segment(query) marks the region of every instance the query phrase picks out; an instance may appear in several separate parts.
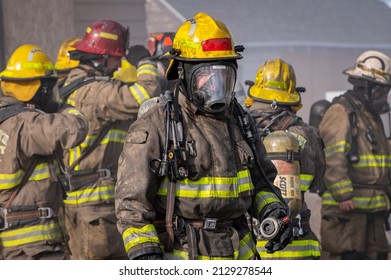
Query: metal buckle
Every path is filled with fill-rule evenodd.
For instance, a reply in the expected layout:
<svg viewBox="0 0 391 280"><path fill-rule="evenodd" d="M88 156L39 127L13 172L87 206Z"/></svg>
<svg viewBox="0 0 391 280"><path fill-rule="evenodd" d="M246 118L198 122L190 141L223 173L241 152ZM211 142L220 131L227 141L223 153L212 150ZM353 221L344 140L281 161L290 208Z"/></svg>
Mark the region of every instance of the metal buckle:
<svg viewBox="0 0 391 280"><path fill-rule="evenodd" d="M49 207L40 207L42 208L38 208L38 210L40 213L40 218L43 219L47 219L52 218L54 213L52 209Z"/></svg>
<svg viewBox="0 0 391 280"><path fill-rule="evenodd" d="M185 223L183 219L183 218L180 217L176 215L174 215L173 218L173 225L175 230L183 229L185 227Z"/></svg>
<svg viewBox="0 0 391 280"><path fill-rule="evenodd" d="M111 171L108 169L98 169L97 172L99 173L103 173L103 177L102 175L99 179L104 180L109 179L111 176Z"/></svg>
<svg viewBox="0 0 391 280"><path fill-rule="evenodd" d="M217 225L218 219L214 218L204 218L203 221L203 229L205 229L212 230L217 228Z"/></svg>

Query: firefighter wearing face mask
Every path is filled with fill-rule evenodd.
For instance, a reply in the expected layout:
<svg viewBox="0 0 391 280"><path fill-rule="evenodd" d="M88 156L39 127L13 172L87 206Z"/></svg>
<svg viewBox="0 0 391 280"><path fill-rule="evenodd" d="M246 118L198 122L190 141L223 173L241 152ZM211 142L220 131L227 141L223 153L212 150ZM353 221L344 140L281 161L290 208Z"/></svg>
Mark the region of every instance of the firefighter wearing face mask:
<svg viewBox="0 0 391 280"><path fill-rule="evenodd" d="M76 148L68 150L64 156L64 173L61 180L67 189L67 197L65 201L66 226L70 236L69 246L71 251L71 259L120 259L127 258L121 237L116 227L116 221L114 205L114 188L117 177L117 164L125 139L126 133L131 123L136 119L139 107L142 102L160 93L156 63L150 60L150 54L145 47L138 45L127 48L127 30L120 24L111 20L98 20L89 25L82 40L72 46L76 49L70 52L71 59L79 60L79 65L70 72L64 86L60 91L61 96L66 103L74 106L84 113L89 123L89 132L84 142ZM121 60L125 55L130 64L135 65L137 69L137 81L133 83L126 83L112 78L113 73L121 64Z"/></svg>
<svg viewBox="0 0 391 280"><path fill-rule="evenodd" d="M276 165L278 173L275 183L281 190L284 197L288 202L291 209L294 239L282 250L269 255L264 248L265 240L260 238L257 245L259 251L263 259L319 259L321 253L320 242L311 230L309 222L310 218L310 212L304 199L304 194L307 190L315 188L322 183L325 164L325 157L322 140L317 129L307 124L296 114L302 106L300 91L304 90L296 87L296 78L293 66L280 59L264 61L257 72L255 82L245 81L250 85L245 105L256 121L256 125L263 140L269 157Z"/></svg>
<svg viewBox="0 0 391 280"><path fill-rule="evenodd" d="M53 93L57 80L53 64L43 49L36 45L26 44L17 48L11 56L4 71L0 73L2 96L0 96L0 259L22 259L26 260L47 259L65 259L64 244L65 238L63 226L64 218L60 214L60 209L63 203L64 192L58 182L57 177L59 168L58 161L63 151L76 146L83 141L88 131L88 123L82 114L76 109L69 106L58 111L59 106L54 101Z"/></svg>
<svg viewBox="0 0 391 280"><path fill-rule="evenodd" d="M375 50L364 51L358 58L354 66L343 71L348 76L348 80L354 87L339 97L335 98L323 117L319 127L320 133L326 145L326 169L325 178L326 190L322 196L321 221L321 237L323 249L329 253L330 259L387 259L389 248L385 232L385 218L390 206L389 193L390 167L390 154L384 129L380 115L390 110L387 98L391 85L391 60L387 55Z"/></svg>
<svg viewBox="0 0 391 280"><path fill-rule="evenodd" d="M196 259L200 260L255 259L257 254L255 243L245 215L247 212L260 221L266 218L275 218L282 224L277 234L266 246L270 252L280 250L290 242L292 234L287 209L282 198L270 182L274 180L276 171L271 161L265 158L265 150L257 136L251 132L248 117L242 108L232 101L236 77L237 65L236 60L242 57L234 46L230 32L222 22L204 13L198 13L180 26L174 38L171 59L167 74L168 80L175 80L174 92L167 91L161 96L159 101L133 123L130 129L119 161L118 180L116 186L116 211L118 226L129 258L149 260L160 259ZM245 140L245 129L253 142Z"/></svg>

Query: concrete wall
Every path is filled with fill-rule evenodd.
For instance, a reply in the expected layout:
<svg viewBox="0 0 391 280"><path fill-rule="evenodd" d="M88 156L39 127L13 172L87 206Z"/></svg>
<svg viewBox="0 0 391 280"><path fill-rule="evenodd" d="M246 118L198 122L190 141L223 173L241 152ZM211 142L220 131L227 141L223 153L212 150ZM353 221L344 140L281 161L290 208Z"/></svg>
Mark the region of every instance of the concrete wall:
<svg viewBox="0 0 391 280"><path fill-rule="evenodd" d="M2 5L3 28L3 57L0 57L2 69L4 68L9 57L18 46L29 43L38 45L42 47L53 61L56 61L58 50L62 42L71 37L83 37L87 26L95 20L104 19L112 19L130 28L130 44L145 44L147 40L146 15L145 8L145 0L27 0L0 0Z"/></svg>
<svg viewBox="0 0 391 280"><path fill-rule="evenodd" d="M45 50L52 60L56 59L59 46L65 39L74 35L73 0L2 0L3 15L4 45L5 62L13 52L20 45L29 43L39 45Z"/></svg>
<svg viewBox="0 0 391 280"><path fill-rule="evenodd" d="M147 38L146 17L145 4L145 0L74 0L75 10L74 9L75 21L75 35L79 37L83 36L87 26L94 21L102 19L110 19L118 22L124 26L129 28L130 34L129 45L140 44L146 44Z"/></svg>

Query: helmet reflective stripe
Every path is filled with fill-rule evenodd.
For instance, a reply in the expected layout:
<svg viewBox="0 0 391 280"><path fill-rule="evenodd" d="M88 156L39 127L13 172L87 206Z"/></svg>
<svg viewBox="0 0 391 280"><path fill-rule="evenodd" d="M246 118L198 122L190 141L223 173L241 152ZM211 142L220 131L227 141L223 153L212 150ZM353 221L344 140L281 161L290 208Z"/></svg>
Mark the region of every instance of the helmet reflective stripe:
<svg viewBox="0 0 391 280"><path fill-rule="evenodd" d="M100 32L99 35L102 39L103 38L114 40L118 40L118 36L117 35L105 32Z"/></svg>
<svg viewBox="0 0 391 280"><path fill-rule="evenodd" d="M381 52L373 50L370 50L363 53L358 57L356 61L355 66L349 68L343 71L344 74L354 77L358 79L362 79L366 80L382 85L391 85L391 77L390 79L391 71L391 60L388 56Z"/></svg>

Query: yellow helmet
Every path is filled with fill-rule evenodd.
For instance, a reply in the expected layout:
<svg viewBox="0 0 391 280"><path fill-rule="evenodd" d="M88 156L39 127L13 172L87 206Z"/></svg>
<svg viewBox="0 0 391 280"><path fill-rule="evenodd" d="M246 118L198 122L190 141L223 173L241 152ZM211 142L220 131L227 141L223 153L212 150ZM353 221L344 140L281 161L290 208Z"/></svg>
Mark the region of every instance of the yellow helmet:
<svg viewBox="0 0 391 280"><path fill-rule="evenodd" d="M57 58L57 62L55 64L55 69L58 71L64 71L69 70L78 66L79 65L79 61L77 60L73 60L70 58L69 51L72 51L76 49L73 46L75 42L81 41L81 38L70 38L63 42L60 47L59 50Z"/></svg>
<svg viewBox="0 0 391 280"><path fill-rule="evenodd" d="M198 13L190 19L186 21L178 28L173 41L173 49L171 54L167 55L171 60L166 73L167 79L175 79L177 76L177 69L178 65L177 61L208 61L225 60L240 59L243 57L238 53L237 53L231 33L224 23L212 17L205 13Z"/></svg>
<svg viewBox="0 0 391 280"><path fill-rule="evenodd" d="M30 44L20 46L16 49L9 59L5 70L0 73L1 85L1 89L4 95L8 96L12 96L21 101L24 102L31 100L41 85L41 79L46 78L57 79L52 61L41 47Z"/></svg>
<svg viewBox="0 0 391 280"><path fill-rule="evenodd" d="M251 105L253 100L268 103L276 103L282 105L301 105L301 97L296 88L296 79L294 70L291 65L280 59L276 59L270 60L262 64L258 70L254 84L249 89L248 93L249 97L246 101L246 106Z"/></svg>

